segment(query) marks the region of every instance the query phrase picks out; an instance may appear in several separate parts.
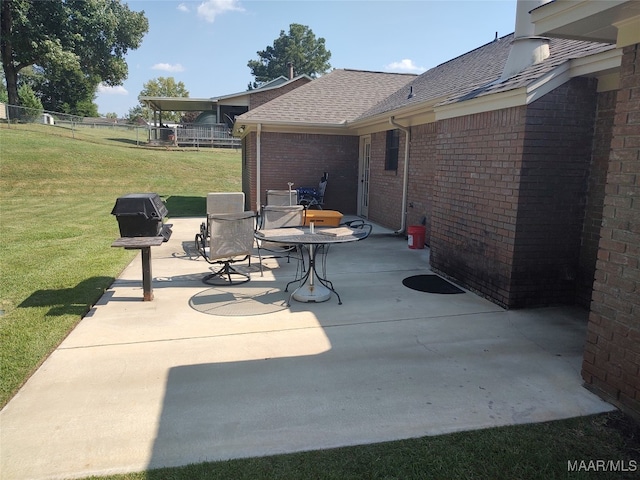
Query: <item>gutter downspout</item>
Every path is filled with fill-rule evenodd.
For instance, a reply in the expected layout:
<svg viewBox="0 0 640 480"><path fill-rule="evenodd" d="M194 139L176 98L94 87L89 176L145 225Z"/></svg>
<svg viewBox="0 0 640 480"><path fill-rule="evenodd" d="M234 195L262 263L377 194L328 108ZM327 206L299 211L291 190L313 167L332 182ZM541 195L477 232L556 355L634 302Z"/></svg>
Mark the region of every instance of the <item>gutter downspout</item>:
<svg viewBox="0 0 640 480"><path fill-rule="evenodd" d="M411 140L410 129L395 122L395 117L391 116L389 119L389 123L395 127L403 131L406 135L405 146L403 180L402 206L401 227L393 233L397 234L401 234L405 233L406 227L407 206L408 188L408 173L409 149Z"/></svg>
<svg viewBox="0 0 640 480"><path fill-rule="evenodd" d="M261 124L257 124L256 147L256 212L260 212L261 208L261 199L260 195L261 187Z"/></svg>

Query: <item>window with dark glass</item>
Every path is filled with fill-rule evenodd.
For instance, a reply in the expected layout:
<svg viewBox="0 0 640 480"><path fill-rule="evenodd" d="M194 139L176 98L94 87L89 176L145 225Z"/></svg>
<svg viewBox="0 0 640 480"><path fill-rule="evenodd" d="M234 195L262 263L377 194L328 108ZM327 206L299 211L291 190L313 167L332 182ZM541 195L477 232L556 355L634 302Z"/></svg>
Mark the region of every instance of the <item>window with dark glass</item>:
<svg viewBox="0 0 640 480"><path fill-rule="evenodd" d="M398 166L399 140L399 129L393 130L388 130L386 136L386 147L385 166L385 170L396 170L397 172Z"/></svg>

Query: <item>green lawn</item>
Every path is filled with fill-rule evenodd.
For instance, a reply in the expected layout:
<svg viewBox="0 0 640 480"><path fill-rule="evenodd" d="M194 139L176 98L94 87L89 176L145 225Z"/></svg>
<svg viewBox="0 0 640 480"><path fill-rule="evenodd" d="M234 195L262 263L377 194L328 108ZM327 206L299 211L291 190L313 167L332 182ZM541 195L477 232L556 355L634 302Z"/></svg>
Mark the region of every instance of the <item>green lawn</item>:
<svg viewBox="0 0 640 480"><path fill-rule="evenodd" d="M103 477L112 480L265 480L269 479L288 480L316 479L329 480L483 479L490 480L539 479L636 479L640 470L640 447L638 427L619 414L609 414L533 425L499 428L367 445L257 458L198 464L179 468L162 469L141 473ZM588 470L590 460L613 460L621 471L608 472ZM569 472L569 461L573 468L583 466L582 470ZM639 471L631 471L636 464Z"/></svg>
<svg viewBox="0 0 640 480"><path fill-rule="evenodd" d="M206 192L240 190L241 156L239 151L217 149L185 150L136 148L130 137L115 135L111 129L69 129L38 126L0 126L0 311L0 361L1 373L0 404L4 405L51 351L58 345L137 252L109 247L118 234L117 220L110 213L117 197L130 192L158 192L166 201L171 215L204 215ZM470 479L637 478L638 472L627 471L635 464L640 472L640 428L627 417L618 413L548 423L492 429L370 445L260 458L211 463L103 478L126 480L269 479ZM568 473L568 462L610 460L626 471L608 472L588 470Z"/></svg>
<svg viewBox="0 0 640 480"><path fill-rule="evenodd" d="M0 272L0 308L4 313L0 318L1 364L0 405L4 405L47 355L55 348L134 256L135 252L110 247L113 240L119 236L117 219L110 214L117 197L131 192L155 192L164 197L171 215L204 214L206 192L241 190L240 150L204 149L191 151L141 148L123 140L120 130L83 128L71 133L68 129L32 125L7 127L0 125Z"/></svg>

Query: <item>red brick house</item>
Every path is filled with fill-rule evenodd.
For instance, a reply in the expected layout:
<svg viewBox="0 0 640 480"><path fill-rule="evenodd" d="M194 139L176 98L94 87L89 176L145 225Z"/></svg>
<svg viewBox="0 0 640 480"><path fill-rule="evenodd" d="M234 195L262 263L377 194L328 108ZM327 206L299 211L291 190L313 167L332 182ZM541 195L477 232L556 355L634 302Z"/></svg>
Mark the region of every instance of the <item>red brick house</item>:
<svg viewBox="0 0 640 480"><path fill-rule="evenodd" d="M506 308L575 303L591 310L583 374L586 383L616 403L640 415L640 103L639 1L588 2L519 1L515 33L498 39L415 77L339 69L238 117L233 131L243 139L243 188L252 208L258 207L266 189L285 189L288 181L297 186L316 183L324 170L330 173L325 202L327 207L359 215L403 233L409 224L426 224L431 268ZM593 16L602 24L597 35L590 35Z"/></svg>
<svg viewBox="0 0 640 480"><path fill-rule="evenodd" d="M289 181L296 186L317 185L324 171L330 173L327 201L327 208L339 209L344 213L355 213L358 178L358 132L350 129L349 125L363 113L417 77L410 75L340 69L336 70L273 100L238 117L234 125L234 133L243 138L243 189L250 208L258 209L267 189L287 190Z"/></svg>

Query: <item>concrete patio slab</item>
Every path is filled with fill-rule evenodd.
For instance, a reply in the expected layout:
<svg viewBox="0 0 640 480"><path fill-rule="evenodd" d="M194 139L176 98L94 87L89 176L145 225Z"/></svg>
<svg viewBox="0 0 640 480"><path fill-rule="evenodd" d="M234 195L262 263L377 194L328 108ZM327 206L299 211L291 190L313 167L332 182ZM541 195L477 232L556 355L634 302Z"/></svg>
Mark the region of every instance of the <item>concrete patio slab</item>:
<svg viewBox="0 0 640 480"><path fill-rule="evenodd" d="M250 283L231 287L211 287L200 282L210 266L193 254L192 240L201 219L175 219L171 241L152 250L154 301L142 302L140 258L134 260L84 319L0 413L0 474L3 479L74 478L206 461L368 443L504 425L545 421L609 411L614 408L583 388L579 374L588 313L571 307L507 311L471 293L442 295L419 292L402 286L403 277L429 272L428 250L410 250L403 238L379 227L365 241L331 247L327 263L328 274L343 299L314 304L294 302L287 308L284 287L295 275L296 261L269 259L262 277L254 257Z"/></svg>

